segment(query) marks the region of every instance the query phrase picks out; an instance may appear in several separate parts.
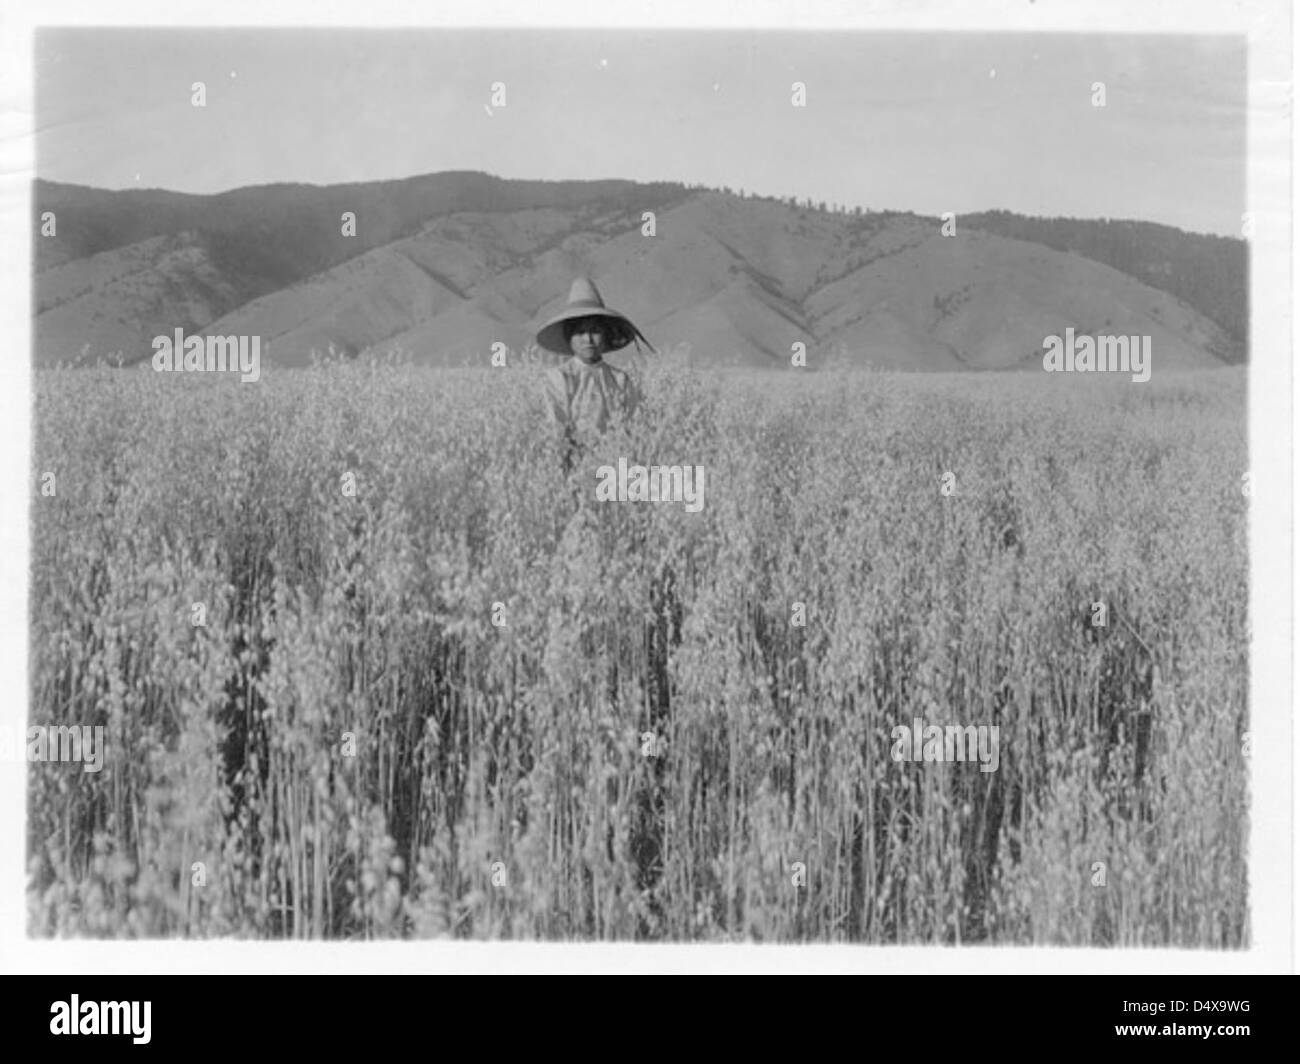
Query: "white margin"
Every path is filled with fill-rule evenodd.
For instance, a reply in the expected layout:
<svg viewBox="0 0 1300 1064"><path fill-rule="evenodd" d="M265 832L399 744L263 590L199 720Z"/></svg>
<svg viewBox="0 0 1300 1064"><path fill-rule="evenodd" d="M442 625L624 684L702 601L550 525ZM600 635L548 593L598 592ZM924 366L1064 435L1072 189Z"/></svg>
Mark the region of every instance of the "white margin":
<svg viewBox="0 0 1300 1064"><path fill-rule="evenodd" d="M234 0L215 7L208 2L44 0L38 8L0 14L0 279L0 328L9 340L0 373L0 427L8 482L25 488L0 496L0 664L11 696L0 709L4 721L26 724L28 513L34 482L30 465L31 181L33 174L33 30L36 25L596 27L770 28L895 30L1070 31L1170 34L1227 33L1249 35L1249 209L1256 217L1251 266L1250 449L1255 488L1251 529L1252 729L1251 949L1234 952L1039 948L550 944L435 941L363 944L212 941L43 941L25 937L25 791L21 772L0 765L0 971L35 973L193 973L651 972L1130 973L1167 974L1294 972L1298 947L1293 905L1300 872L1294 847L1293 606L1296 589L1292 531L1294 373L1292 368L1293 17L1288 0L1039 0L866 0L751 0L740 11L726 0L640 0L597 8L578 0L537 4L536 0L477 0L434 12L413 0L286 2Z"/></svg>

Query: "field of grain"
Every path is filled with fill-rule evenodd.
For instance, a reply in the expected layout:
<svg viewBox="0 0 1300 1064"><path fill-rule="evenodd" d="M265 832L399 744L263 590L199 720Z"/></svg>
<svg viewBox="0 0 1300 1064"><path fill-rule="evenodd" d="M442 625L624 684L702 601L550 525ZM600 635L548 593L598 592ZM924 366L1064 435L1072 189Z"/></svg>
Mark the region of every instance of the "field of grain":
<svg viewBox="0 0 1300 1064"><path fill-rule="evenodd" d="M108 751L100 773L57 762L28 764L29 930L33 936L466 937L1243 947L1247 944L1247 535L1245 377L1241 370L1156 377L1147 384L1071 375L703 374L670 358L647 374L644 416L591 445L566 475L544 425L536 368L437 372L361 363L265 376L258 384L132 370L38 372L33 457L30 724L103 725ZM891 730L915 719L1000 727L999 768L890 760ZM704 506L595 501L595 466L629 462L704 466Z"/></svg>

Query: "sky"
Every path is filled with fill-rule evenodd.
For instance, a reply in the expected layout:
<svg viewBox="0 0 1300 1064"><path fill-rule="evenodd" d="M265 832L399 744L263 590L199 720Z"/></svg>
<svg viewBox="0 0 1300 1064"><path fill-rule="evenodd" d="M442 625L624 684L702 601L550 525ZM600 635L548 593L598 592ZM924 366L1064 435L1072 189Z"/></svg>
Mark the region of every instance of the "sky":
<svg viewBox="0 0 1300 1064"><path fill-rule="evenodd" d="M1246 46L1242 37L1065 34L644 30L45 29L36 43L37 176L112 189L138 187L204 193L273 182L333 183L390 179L445 170L479 170L509 178L666 180L930 215L1004 209L1026 214L1155 221L1198 232L1240 235L1246 188ZM192 84L205 85L206 107L192 106ZM806 107L791 103L795 81L805 84ZM492 105L493 83L504 84L505 106ZM1097 82L1104 84L1105 106L1094 106Z"/></svg>

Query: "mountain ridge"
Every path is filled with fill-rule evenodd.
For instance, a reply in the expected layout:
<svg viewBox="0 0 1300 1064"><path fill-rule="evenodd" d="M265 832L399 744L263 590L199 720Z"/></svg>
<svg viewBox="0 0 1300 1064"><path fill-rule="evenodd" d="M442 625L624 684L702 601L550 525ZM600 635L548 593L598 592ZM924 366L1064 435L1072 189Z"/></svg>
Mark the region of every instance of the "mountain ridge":
<svg viewBox="0 0 1300 1064"><path fill-rule="evenodd" d="M1044 337L1066 329L1152 334L1159 365L1191 368L1244 361L1246 243L1141 223L1028 218L999 211L958 218L955 235L943 235L940 221L904 212L824 211L773 197L751 197L671 183L511 181L467 170L344 186L259 185L208 196L138 190L115 192L37 181L36 209L56 211L58 235L36 238L35 364L92 363L120 350L127 365L149 358L151 337L174 331L261 334L265 365L296 366L331 347L348 355L396 344L429 366L484 362L497 341L517 350L527 344L538 321L562 305L573 275L592 274L610 304L633 317L656 345L688 343L706 364L787 365L794 343L805 343L809 366L867 363L901 369L997 369L1028 365ZM1128 272L1081 252L1123 261ZM345 235L347 211L355 218L355 235ZM642 235L650 211L655 235Z"/></svg>

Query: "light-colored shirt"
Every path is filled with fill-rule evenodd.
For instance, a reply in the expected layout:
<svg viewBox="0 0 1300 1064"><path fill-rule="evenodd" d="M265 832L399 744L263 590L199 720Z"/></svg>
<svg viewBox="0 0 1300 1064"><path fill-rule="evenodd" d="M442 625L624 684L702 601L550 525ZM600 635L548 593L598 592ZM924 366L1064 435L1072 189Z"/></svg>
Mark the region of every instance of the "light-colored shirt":
<svg viewBox="0 0 1300 1064"><path fill-rule="evenodd" d="M613 418L630 416L641 403L640 389L630 374L603 361L588 365L574 356L560 366L547 371L545 392L548 417L557 425L586 431L603 432Z"/></svg>

